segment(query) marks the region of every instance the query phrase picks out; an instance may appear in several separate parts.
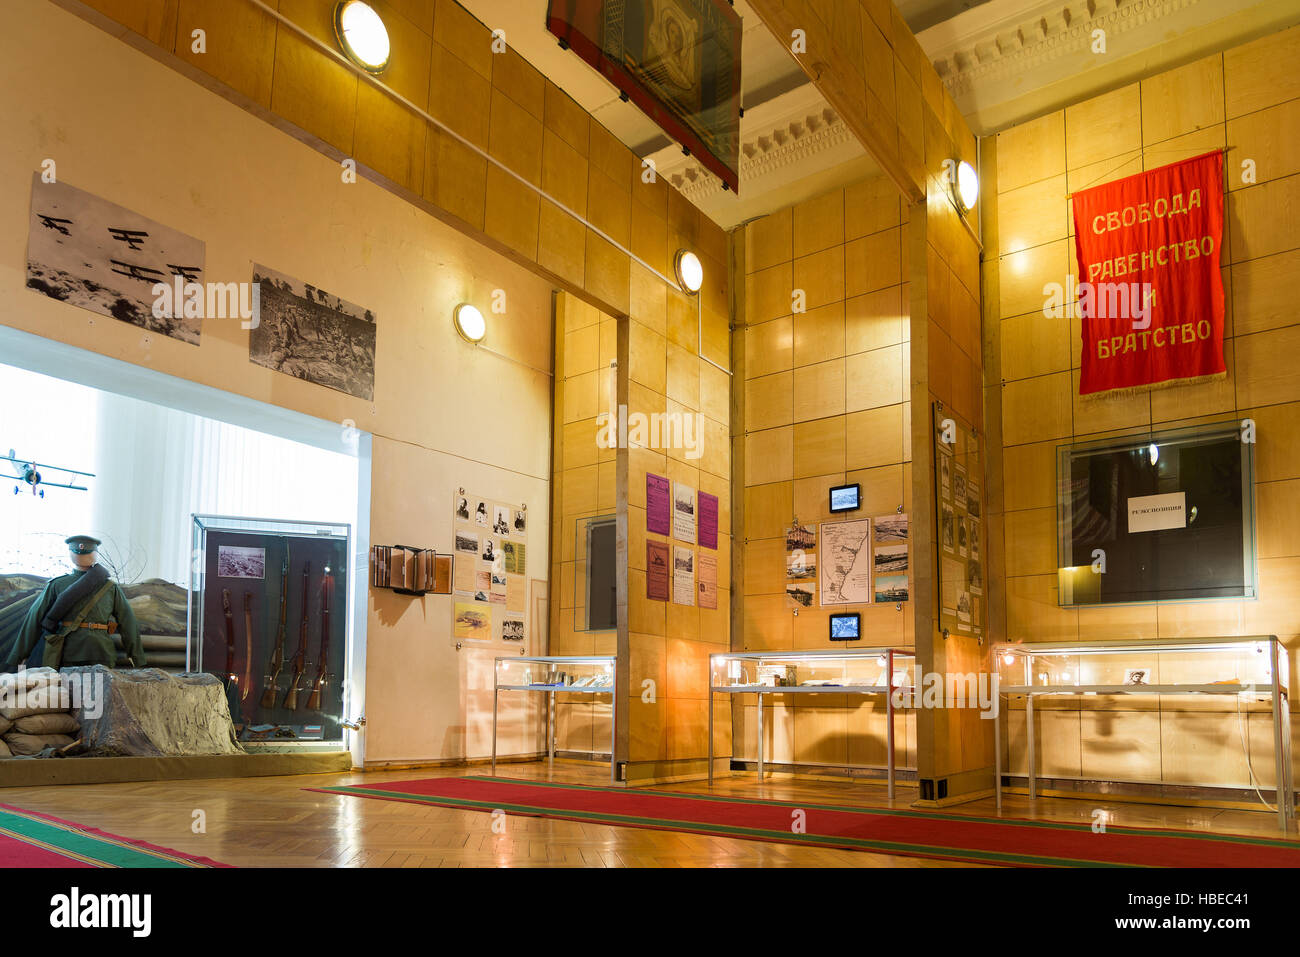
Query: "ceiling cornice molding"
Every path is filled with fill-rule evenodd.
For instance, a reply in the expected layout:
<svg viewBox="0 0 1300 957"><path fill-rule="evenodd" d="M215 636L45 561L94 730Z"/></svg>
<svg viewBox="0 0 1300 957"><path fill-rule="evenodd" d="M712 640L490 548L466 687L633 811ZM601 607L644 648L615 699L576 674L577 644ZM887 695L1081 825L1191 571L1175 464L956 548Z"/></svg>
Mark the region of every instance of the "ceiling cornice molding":
<svg viewBox="0 0 1300 957"><path fill-rule="evenodd" d="M863 150L848 126L812 83L807 83L746 112L742 121L740 175L742 204L736 202L737 197L722 189L720 182L693 157L684 156L676 146L667 147L652 156L658 175L668 180L682 194L725 227L733 224L723 221L732 218L723 211L730 207L743 207L748 219L757 204L775 209L790 204L784 190L791 182L826 172L863 156Z"/></svg>

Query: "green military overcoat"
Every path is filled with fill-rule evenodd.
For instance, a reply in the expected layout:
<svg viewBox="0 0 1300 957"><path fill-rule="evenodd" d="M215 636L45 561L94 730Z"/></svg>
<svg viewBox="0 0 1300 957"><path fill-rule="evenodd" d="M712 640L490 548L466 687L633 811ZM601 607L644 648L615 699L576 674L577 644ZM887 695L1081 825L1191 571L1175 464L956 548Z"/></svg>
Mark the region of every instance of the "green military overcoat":
<svg viewBox="0 0 1300 957"><path fill-rule="evenodd" d="M17 641L9 656L6 666L10 670L24 662L44 636L43 666L55 668L99 664L115 668L117 654L112 635L107 630L85 627L94 624L105 625L114 620L124 649L132 667L145 667L146 661L135 616L124 593L118 584L110 581L100 593L75 629L60 628L52 634L44 635L41 623L61 593L85 574L83 569L50 580L26 617Z"/></svg>

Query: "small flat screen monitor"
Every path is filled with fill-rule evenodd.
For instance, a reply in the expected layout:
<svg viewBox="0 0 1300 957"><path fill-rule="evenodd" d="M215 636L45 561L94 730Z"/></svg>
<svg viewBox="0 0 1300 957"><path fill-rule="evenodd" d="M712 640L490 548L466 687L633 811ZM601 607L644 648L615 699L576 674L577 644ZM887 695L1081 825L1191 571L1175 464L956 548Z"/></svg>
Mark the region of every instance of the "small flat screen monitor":
<svg viewBox="0 0 1300 957"><path fill-rule="evenodd" d="M843 614L832 614L829 619L830 641L849 641L861 639L860 622L860 613L845 613Z"/></svg>
<svg viewBox="0 0 1300 957"><path fill-rule="evenodd" d="M853 511L860 509L860 484L855 483L847 485L831 487L830 492L830 499L829 512L834 513Z"/></svg>

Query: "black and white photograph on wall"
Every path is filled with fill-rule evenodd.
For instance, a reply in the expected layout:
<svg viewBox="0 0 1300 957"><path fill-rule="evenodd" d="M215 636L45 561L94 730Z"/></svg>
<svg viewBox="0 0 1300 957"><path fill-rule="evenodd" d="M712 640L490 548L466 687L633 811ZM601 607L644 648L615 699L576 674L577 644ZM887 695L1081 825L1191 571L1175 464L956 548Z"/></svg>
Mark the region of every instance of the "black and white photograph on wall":
<svg viewBox="0 0 1300 957"><path fill-rule="evenodd" d="M960 557L968 557L969 541L967 516L961 515L956 519L957 543L957 550Z"/></svg>
<svg viewBox="0 0 1300 957"><path fill-rule="evenodd" d="M468 502L466 498L460 496L455 514L457 519L468 522L470 518Z"/></svg>
<svg viewBox="0 0 1300 957"><path fill-rule="evenodd" d="M941 545L946 550L951 551L955 548L956 536L954 512L950 505L944 504L942 508L941 519Z"/></svg>
<svg viewBox="0 0 1300 957"><path fill-rule="evenodd" d="M980 485L971 479L967 484L966 501L966 506L968 513L972 516L977 517L981 515L980 492Z"/></svg>
<svg viewBox="0 0 1300 957"><path fill-rule="evenodd" d="M525 638L524 620L520 618L507 617L502 620L501 631L501 637L503 641L519 642L523 642Z"/></svg>
<svg viewBox="0 0 1300 957"><path fill-rule="evenodd" d="M376 338L376 321L370 310L348 302L304 282L254 263L253 281L260 284L260 320L252 330L249 339L250 361L267 368L366 400L373 400Z"/></svg>
<svg viewBox="0 0 1300 957"><path fill-rule="evenodd" d="M786 588L786 608L801 609L813 607L816 596L816 582L807 583L801 582L788 582Z"/></svg>
<svg viewBox="0 0 1300 957"><path fill-rule="evenodd" d="M967 581L969 589L973 595L982 595L983 589L982 568L981 563L977 560L972 559L968 561Z"/></svg>
<svg viewBox="0 0 1300 957"><path fill-rule="evenodd" d="M969 554L970 558L978 560L980 557L980 523L973 518L968 524Z"/></svg>
<svg viewBox="0 0 1300 957"><path fill-rule="evenodd" d="M951 456L944 454L940 454L940 473L942 497L948 498L950 494L951 482Z"/></svg>
<svg viewBox="0 0 1300 957"><path fill-rule="evenodd" d="M879 517L874 520L875 543L880 544L890 544L908 541L909 531L909 516L905 513L897 513Z"/></svg>
<svg viewBox="0 0 1300 957"><path fill-rule="evenodd" d="M966 469L962 466L956 466L953 471L952 483L953 499L955 504L959 507L965 507L967 495L967 474Z"/></svg>
<svg viewBox="0 0 1300 957"><path fill-rule="evenodd" d="M474 513L474 523L485 528L488 527L488 512L486 502L482 501L478 501Z"/></svg>
<svg viewBox="0 0 1300 957"><path fill-rule="evenodd" d="M456 531L454 538L454 547L455 551L473 555L478 553L479 547L479 540L477 535L463 531Z"/></svg>
<svg viewBox="0 0 1300 957"><path fill-rule="evenodd" d="M907 545L893 545L882 547L877 547L874 551L874 574L878 576L906 572L909 567Z"/></svg>
<svg viewBox="0 0 1300 957"><path fill-rule="evenodd" d="M511 530L510 523L510 510L508 507L496 505L493 510L493 521L492 530L495 535L508 536Z"/></svg>
<svg viewBox="0 0 1300 957"><path fill-rule="evenodd" d="M45 183L40 172L34 173L27 252L27 287L53 299L198 346L207 301L203 285L193 297L184 291L185 283L206 283L204 242L64 182ZM158 284L168 288L155 293ZM180 299L174 294L179 283Z"/></svg>
<svg viewBox="0 0 1300 957"><path fill-rule="evenodd" d="M229 578L265 579L265 549L258 547L246 547L221 545L218 550L217 571L218 577Z"/></svg>
<svg viewBox="0 0 1300 957"><path fill-rule="evenodd" d="M527 530L527 526L526 511L517 508L514 512L513 527L515 534L521 537L525 535Z"/></svg>
<svg viewBox="0 0 1300 957"><path fill-rule="evenodd" d="M493 539L485 536L483 540L483 549L480 557L483 562L490 563L495 563L497 555Z"/></svg>

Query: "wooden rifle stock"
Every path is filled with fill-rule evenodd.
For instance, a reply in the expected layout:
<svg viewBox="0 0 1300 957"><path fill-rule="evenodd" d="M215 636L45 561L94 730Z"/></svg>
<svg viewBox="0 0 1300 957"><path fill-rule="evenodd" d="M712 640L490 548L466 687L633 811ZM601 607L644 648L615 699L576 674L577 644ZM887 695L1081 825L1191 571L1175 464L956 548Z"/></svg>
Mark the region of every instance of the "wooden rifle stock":
<svg viewBox="0 0 1300 957"><path fill-rule="evenodd" d="M333 582L330 566L326 564L322 584L321 638L320 647L320 655L317 672L307 704L308 710L319 711L321 707L323 692L329 677L327 673L330 611L330 600Z"/></svg>
<svg viewBox="0 0 1300 957"><path fill-rule="evenodd" d="M275 692L280 673L284 664L284 648L286 636L286 607L287 597L288 555L287 548L282 563L278 633L268 665L268 672L265 677L261 708L269 710L275 706Z"/></svg>
<svg viewBox="0 0 1300 957"><path fill-rule="evenodd" d="M244 615L246 638L246 649L244 675L241 689L240 700L246 700L251 688L252 649L253 624L252 619L252 594L247 592L244 595Z"/></svg>
<svg viewBox="0 0 1300 957"><path fill-rule="evenodd" d="M306 657L308 638L309 589L310 579L310 562L307 562L304 569L302 611L298 646L293 661L293 670L289 688L284 701L284 707L290 710L297 710L306 664Z"/></svg>
<svg viewBox="0 0 1300 957"><path fill-rule="evenodd" d="M222 589L222 596L223 608L226 630L226 671L227 685L238 680L234 670L234 660L235 640L233 619L230 601L230 593L228 589Z"/></svg>

